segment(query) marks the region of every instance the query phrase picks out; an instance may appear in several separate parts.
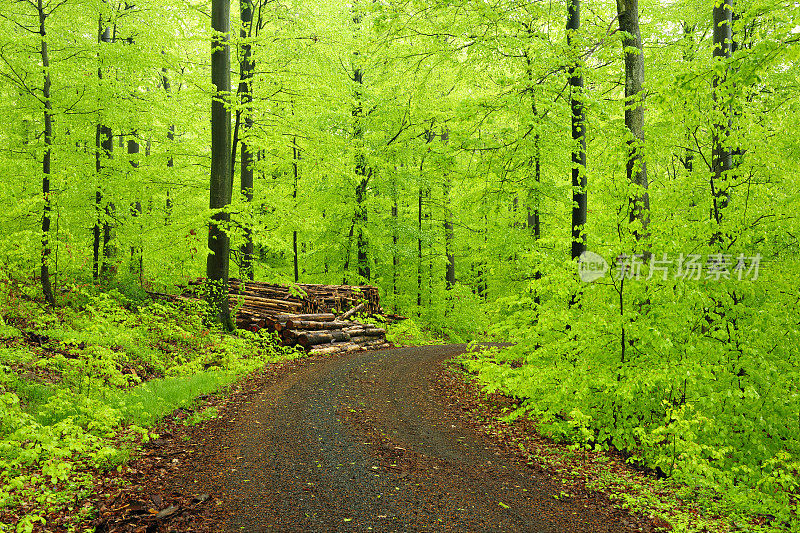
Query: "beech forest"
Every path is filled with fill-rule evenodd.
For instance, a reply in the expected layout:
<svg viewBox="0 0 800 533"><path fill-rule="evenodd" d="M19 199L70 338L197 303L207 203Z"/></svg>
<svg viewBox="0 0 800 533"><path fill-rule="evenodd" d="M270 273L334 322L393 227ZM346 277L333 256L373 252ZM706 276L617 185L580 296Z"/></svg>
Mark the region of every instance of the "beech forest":
<svg viewBox="0 0 800 533"><path fill-rule="evenodd" d="M471 344L453 363L489 393L499 392L517 401L504 420L535 419L538 432L581 455L613 451L635 468L645 470L692 510L676 514L642 496L620 501L626 507L661 512L674 531L800 531L800 194L800 4L779 0L319 0L2 0L0 9L0 383L0 531L76 531L97 512L83 501L92 490L89 471L118 469L157 418L183 404L162 390L173 385L187 399L216 389L269 361L301 356L256 327L242 327L240 306L228 292L251 281L288 287L288 294L303 296L306 285L372 287L389 322L386 337L396 344ZM71 505L73 518L56 528L52 517ZM197 298L175 303L191 289Z"/></svg>

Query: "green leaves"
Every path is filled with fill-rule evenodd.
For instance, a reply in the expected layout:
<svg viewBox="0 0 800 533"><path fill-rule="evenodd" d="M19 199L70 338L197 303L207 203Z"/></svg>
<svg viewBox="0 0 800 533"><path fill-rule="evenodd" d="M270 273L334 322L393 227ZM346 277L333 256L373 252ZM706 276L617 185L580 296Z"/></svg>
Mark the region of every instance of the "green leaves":
<svg viewBox="0 0 800 533"><path fill-rule="evenodd" d="M243 374L263 366L266 362L298 355L278 350L270 339L256 334L227 336L205 328L200 306L180 306L140 299L134 290L100 292L88 285L72 287L62 300L67 308L56 308L36 322L24 322L25 337L3 338L15 348L0 347L0 504L19 516L19 529L38 520L38 511L71 506L93 487L93 469L111 470L127 462L136 443L148 438L146 429L178 408L193 411L198 396L213 393ZM0 316L13 323L22 324L20 316L10 312L21 292L0 293ZM214 408L194 412L186 421L195 425L216 416Z"/></svg>

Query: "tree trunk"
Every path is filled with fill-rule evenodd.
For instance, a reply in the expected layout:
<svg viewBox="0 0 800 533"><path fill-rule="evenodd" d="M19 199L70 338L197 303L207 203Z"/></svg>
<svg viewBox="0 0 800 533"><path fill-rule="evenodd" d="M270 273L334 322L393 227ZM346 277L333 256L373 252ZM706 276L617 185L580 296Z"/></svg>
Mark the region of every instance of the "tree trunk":
<svg viewBox="0 0 800 533"><path fill-rule="evenodd" d="M250 42L246 40L251 37L253 26L253 0L240 0L240 14L242 25L240 36L243 41L240 65L240 77L239 92L244 114L244 130L242 134L240 189L248 204L252 204L254 187L253 154L250 145L250 136L254 124L252 103L253 99L253 76L255 65L252 55L252 48ZM252 228L248 222L244 228L244 243L241 247L241 265L242 275L251 280L254 280L253 257L254 250Z"/></svg>
<svg viewBox="0 0 800 533"><path fill-rule="evenodd" d="M360 278L368 283L371 278L371 271L369 263L368 250L368 241L366 233L366 227L368 220L367 207L364 205L367 198L367 188L370 175L360 174L356 172L363 177L356 189L356 198L357 206L356 217L358 229L357 240L357 250L358 272ZM367 172L363 163L359 163L362 168L361 172Z"/></svg>
<svg viewBox="0 0 800 533"><path fill-rule="evenodd" d="M429 246L430 250L428 254L428 277L427 288L428 298L427 303L429 307L433 304L433 299L434 277L433 278L434 266L433 262L434 258L433 240ZM426 192L428 205L432 205L432 192L431 187L428 187ZM428 222L428 227L433 227L430 221L432 217L432 211L430 208L424 217Z"/></svg>
<svg viewBox="0 0 800 533"><path fill-rule="evenodd" d="M143 252L141 240L130 247L130 255L129 272L138 278L141 283L143 274L142 270L143 264ZM131 166L134 170L139 168L139 164L138 157L140 153L140 144L136 139L137 132L135 130L127 143L127 149ZM141 220L142 212L142 207L141 200L137 199L131 205L131 217L133 221ZM141 238L142 230L141 222L139 222L139 238Z"/></svg>
<svg viewBox="0 0 800 533"><path fill-rule="evenodd" d="M570 66L568 71L570 88L571 126L573 143L572 154L572 199L573 203L572 216L572 237L571 256L573 260L578 258L586 249L586 239L583 233L587 218L587 210L586 143L585 116L583 100L583 79L580 62L576 55L575 63ZM580 30L580 0L570 0L568 8L567 35L568 46L572 46L574 39L574 33Z"/></svg>
<svg viewBox="0 0 800 533"><path fill-rule="evenodd" d="M368 216L365 204L366 199L368 183L371 172L367 166L365 155L360 153L356 157L356 175L359 179L356 189L356 204L355 221L357 233L357 260L359 277L367 281L370 281L370 268L368 262L368 243L365 232ZM360 122L363 118L363 107L360 100L361 96L360 89L356 88L356 99L357 103L353 113L356 122L354 137L358 139L363 138L363 130ZM353 81L359 85L363 85L363 71L359 68L355 68L353 75Z"/></svg>
<svg viewBox="0 0 800 533"><path fill-rule="evenodd" d="M100 265L100 279L106 282L116 277L117 273L117 265L116 261L117 253L117 247L115 231L116 223L116 208L114 202L106 201L104 207L104 212L102 232L102 261ZM103 135L103 152L108 154L108 159L113 158L114 140L114 136L113 131L109 128L104 128ZM103 42L111 43L114 42L116 35L116 25L114 25L113 32L103 32ZM110 173L106 172L104 177L107 181L110 177ZM119 135L120 147L122 147L123 136Z"/></svg>
<svg viewBox="0 0 800 533"><path fill-rule="evenodd" d="M694 48L695 44L694 37L694 33L696 30L696 25L691 25L687 22L682 22L684 47L683 54L683 61L690 65L695 60ZM694 153L689 147L692 137L691 132L688 132L687 137L688 143L684 154L683 165L686 171L690 174L692 173L694 165Z"/></svg>
<svg viewBox="0 0 800 533"><path fill-rule="evenodd" d="M210 252L207 258L207 298L219 322L224 329L230 330L234 328L230 314L228 296L228 286L230 243L226 227L230 219L229 214L221 210L230 204L231 196L230 170L231 166L231 114L226 105L227 95L230 91L230 50L229 43L230 21L230 0L212 0L212 12L211 21L214 34L211 62L212 80L216 93L212 99L211 112L211 146L210 209L217 211L212 215L209 227L208 247Z"/></svg>
<svg viewBox="0 0 800 533"><path fill-rule="evenodd" d="M422 156L419 169L418 208L418 252L417 256L418 262L417 291L417 305L420 309L422 305L422 298L423 256L422 252L423 246L423 221L426 217L423 208L423 201L424 197L428 192L423 185L423 173L424 165L427 155L430 151L429 147L424 155ZM433 123L425 132L426 145L430 144L435 137L433 130Z"/></svg>
<svg viewBox="0 0 800 533"><path fill-rule="evenodd" d="M103 227L103 259L100 270L100 279L107 281L113 279L117 273L117 266L116 262L117 250L115 240L115 224L116 210L114 202L107 202L104 209L105 213Z"/></svg>
<svg viewBox="0 0 800 533"><path fill-rule="evenodd" d="M98 121L96 135L96 173L98 182L95 194L95 223L93 229L93 279L99 280L101 272L101 243L103 226L108 223L103 214L103 187L107 177L103 175L104 162L111 159L113 155L113 131L107 126L103 125L102 121ZM101 17L98 28L98 42L107 44L111 42L111 32L109 26L103 27L103 22ZM98 68L98 79L102 84L103 76L102 58L101 64Z"/></svg>
<svg viewBox="0 0 800 533"><path fill-rule="evenodd" d="M423 235L423 200L424 192L421 182L418 189L418 215L417 264L417 297L418 317L421 313L422 301L422 263Z"/></svg>
<svg viewBox="0 0 800 533"><path fill-rule="evenodd" d="M446 260L445 277L446 288L450 289L454 287L456 281L455 262L455 255L453 250L454 236L454 229L452 219L452 212L450 206L450 195L452 187L451 176L447 170L444 177L443 187L444 223L445 253ZM444 145L447 145L449 141L449 131L446 127L441 134L441 139Z"/></svg>
<svg viewBox="0 0 800 533"><path fill-rule="evenodd" d="M713 80L713 93L714 123L712 127L712 168L711 187L713 207L712 214L715 221L720 224L723 218L723 209L727 207L730 201L729 180L729 172L732 168L732 154L727 144L730 127L730 115L729 96L726 92L725 85L727 74L727 63L723 68L718 64L727 62L731 55L732 31L732 5L731 0L721 0L713 9L713 36L715 65L719 67L715 72Z"/></svg>
<svg viewBox="0 0 800 533"><path fill-rule="evenodd" d="M526 49L525 55L528 79L528 91L530 96L532 117L536 124L536 131L534 135L533 157L529 163L533 174L534 185L528 189L527 214L527 226L533 238L534 244L538 242L541 236L540 205L541 161L541 135L539 130L540 116L537 109L535 87L533 77L533 70L532 59ZM535 280L541 279L541 271L538 267L533 275ZM540 301L538 294L534 298L534 303L539 305Z"/></svg>
<svg viewBox="0 0 800 533"><path fill-rule="evenodd" d="M294 135L292 142L293 172L294 181L293 182L293 204L295 209L297 209L297 202L299 175L299 167L300 151L297 142L297 137ZM295 283L299 283L299 264L298 241L298 232L296 228L293 231L293 259L294 277ZM293 110L291 114L295 114Z"/></svg>
<svg viewBox="0 0 800 533"><path fill-rule="evenodd" d="M170 124L167 133L167 137L169 149L169 156L167 162L168 175L172 176L172 171L174 167L174 156L175 124ZM165 225L170 225L172 220L173 201L169 189L167 189L166 194L165 217ZM171 95L171 87L167 73L166 67L163 71L162 80L164 89L168 96Z"/></svg>
<svg viewBox="0 0 800 533"><path fill-rule="evenodd" d="M393 310L397 312L398 288L399 251L398 248L399 239L398 228L399 209L398 200L397 177L396 167L392 183L392 198L393 202L391 210L392 224L392 288L392 294Z"/></svg>
<svg viewBox="0 0 800 533"><path fill-rule="evenodd" d="M640 228L633 230L637 240L646 236L649 223L649 205L648 182L645 159L643 155L644 141L644 93L642 89L644 78L644 58L639 23L638 0L616 0L620 31L624 32L623 45L625 72L625 124L631 134L627 142L628 147L627 166L627 178L637 188L630 200L629 221L632 223L636 221L640 222Z"/></svg>
<svg viewBox="0 0 800 533"><path fill-rule="evenodd" d="M143 248L141 239L142 227L141 221L139 223L139 241L130 246L130 253L129 272L138 278L141 284L143 280ZM139 167L139 155L141 152L141 146L138 140L138 131L134 127L127 141L127 150L129 162L134 174ZM130 212L132 220L141 220L142 208L141 199L138 198L131 203ZM125 11L135 9L135 4L125 2ZM134 45L136 40L131 36L125 40L127 45Z"/></svg>
<svg viewBox="0 0 800 533"><path fill-rule="evenodd" d="M52 289L49 266L49 261L51 253L50 242L51 208L50 177L53 136L50 63L45 24L47 16L45 12L42 0L37 0L37 4L41 45L40 52L42 63L44 82L42 92L44 107L44 144L42 189L44 202L42 224L41 280L43 293L46 302L51 306L55 306L55 297Z"/></svg>
<svg viewBox="0 0 800 533"><path fill-rule="evenodd" d="M347 239L347 243L345 253L345 261L342 269L343 273L343 279L342 284L346 285L350 284L349 279L350 263L352 251L352 242L354 234L355 228L355 214L352 220ZM323 219L325 215L323 211ZM326 266L326 273L327 271L327 264Z"/></svg>
<svg viewBox="0 0 800 533"><path fill-rule="evenodd" d="M451 181L451 176L447 174L444 181L443 188L444 215L445 215L444 225L445 249L446 260L445 279L447 289L452 289L456 283L455 256L453 249L454 237L454 228L452 220L452 214L450 206L450 194L452 186Z"/></svg>
<svg viewBox="0 0 800 533"><path fill-rule="evenodd" d="M295 284L299 282L299 263L298 240L298 232L295 228L293 231L293 266ZM293 193L293 199L297 199L297 164L295 161L294 166L295 177Z"/></svg>
<svg viewBox="0 0 800 533"><path fill-rule="evenodd" d="M368 221L368 215L365 203L367 199L368 184L373 171L368 166L365 154L359 153L356 157L355 173L357 177L355 222L357 233L357 254L358 274L361 279L369 282L371 277L368 253L369 244L366 233L366 228ZM363 122L364 116L361 87L363 83L363 71L359 65L353 69L352 79L355 84L354 94L356 103L352 113L354 120L354 138L363 139ZM354 26L359 27L362 19L361 14L356 11L353 17ZM354 56L359 57L359 53L355 51Z"/></svg>
<svg viewBox="0 0 800 533"><path fill-rule="evenodd" d="M533 180L536 185L529 190L527 213L527 226L530 231L534 241L538 241L541 236L540 205L539 185L541 182L541 139L538 130L534 137L534 153L530 163L533 171ZM533 93L531 97L532 103L532 108L534 119L538 120L538 115L535 101Z"/></svg>
<svg viewBox="0 0 800 533"><path fill-rule="evenodd" d="M165 212L165 225L169 225L172 223L173 207L173 202L170 189L167 189L166 193ZM167 138L171 146L174 141L174 133L175 129L174 125L170 125L168 132ZM174 160L171 154L167 162L168 174L172 176L172 170L174 167Z"/></svg>

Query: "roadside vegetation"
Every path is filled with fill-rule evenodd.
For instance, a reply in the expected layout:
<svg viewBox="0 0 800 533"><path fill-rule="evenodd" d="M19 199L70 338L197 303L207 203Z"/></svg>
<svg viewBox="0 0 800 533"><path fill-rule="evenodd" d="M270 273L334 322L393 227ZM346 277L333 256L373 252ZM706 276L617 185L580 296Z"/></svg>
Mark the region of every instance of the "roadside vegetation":
<svg viewBox="0 0 800 533"><path fill-rule="evenodd" d="M412 318L393 326L388 339L400 345L495 340L516 346L465 356L459 364L485 386L519 402L509 417L530 418L542 434L591 453L617 451L631 464L676 483L675 498L697 502L699 518L666 517L675 529L703 531L708 517L720 517L728 529L800 531L800 325L798 184L800 108L800 3L771 0L546 2L429 0L367 2L231 0L0 0L0 171L0 490L0 522L28 531L52 508L73 508L76 516L94 512L81 504L96 470L117 468L149 433L154 420L270 361L299 355L276 348L272 338L233 331L228 279L376 286L386 311ZM212 308L150 301L142 288L162 290L201 277Z"/></svg>
<svg viewBox="0 0 800 533"><path fill-rule="evenodd" d="M135 285L120 284L101 291L91 284L72 283L59 289L59 307L48 309L37 295L37 287L0 276L0 531L29 531L44 524L45 516L52 513L72 515L76 524L91 517L96 509L84 502L93 489L95 477L104 471L122 467L137 447L154 436L149 430L159 419L177 409L193 409L198 397L220 391L240 377L269 363L301 356L296 351L278 347L271 338L243 331L228 335L208 326L205 303L187 303L179 305L151 300L146 293ZM213 414L201 411L189 417L197 423Z"/></svg>
<svg viewBox="0 0 800 533"><path fill-rule="evenodd" d="M464 354L454 362L468 380L474 379L483 393L500 394L510 399L513 406L493 415L495 424L523 425L525 435L544 437L550 444L543 455L531 450L531 460L552 464L554 456L560 470L604 491L628 508L661 518L669 531L719 531L800 532L800 430L798 426L796 381L791 355L755 350L746 346L756 338L741 333L743 353L759 358L742 357L738 365L695 357L676 357L672 361L655 358L656 353L641 353L622 366L608 347L590 344L599 338L580 328L560 340L535 338L505 349L487 348ZM676 345L673 349L713 355L717 350L694 352L696 343ZM572 455L567 462L556 456L569 450Z"/></svg>

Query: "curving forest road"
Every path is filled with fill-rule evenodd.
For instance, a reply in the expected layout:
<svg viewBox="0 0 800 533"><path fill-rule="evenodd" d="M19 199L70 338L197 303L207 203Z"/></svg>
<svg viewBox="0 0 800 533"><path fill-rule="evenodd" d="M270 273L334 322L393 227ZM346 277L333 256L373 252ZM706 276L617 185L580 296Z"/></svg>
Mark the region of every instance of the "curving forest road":
<svg viewBox="0 0 800 533"><path fill-rule="evenodd" d="M232 404L220 418L200 427L192 462L178 479L184 490L213 494L215 508L207 530L250 533L270 531L433 531L478 532L522 531L541 532L615 532L641 530L601 498L558 498L561 486L540 469L514 460L486 436L464 424L462 410L437 391L436 378L441 362L463 351L465 346L437 346L393 349L310 361L250 391L244 399Z"/></svg>

